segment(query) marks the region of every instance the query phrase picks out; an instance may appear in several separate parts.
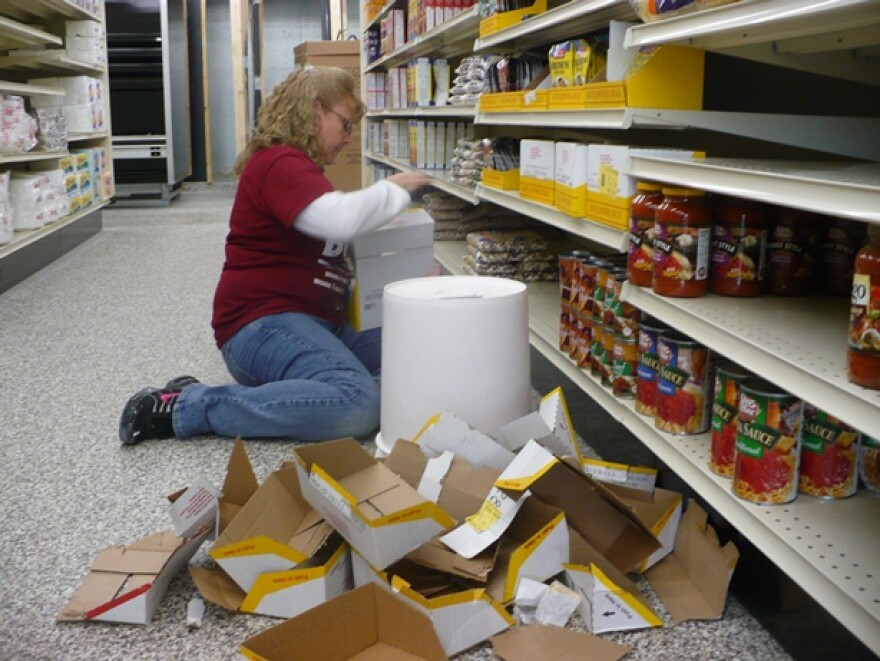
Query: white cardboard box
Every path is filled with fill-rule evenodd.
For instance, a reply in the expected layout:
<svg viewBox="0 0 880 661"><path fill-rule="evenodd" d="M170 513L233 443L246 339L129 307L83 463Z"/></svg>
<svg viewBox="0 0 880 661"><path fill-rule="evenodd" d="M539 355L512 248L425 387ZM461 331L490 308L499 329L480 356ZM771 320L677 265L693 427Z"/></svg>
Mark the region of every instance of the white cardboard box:
<svg viewBox="0 0 880 661"><path fill-rule="evenodd" d="M546 181L552 185L555 178L555 141L527 139L523 139L520 144L520 177L529 177Z"/></svg>
<svg viewBox="0 0 880 661"><path fill-rule="evenodd" d="M374 232L358 238L351 244L355 267L355 285L349 307L349 323L358 331L380 327L382 323L382 303L384 287L391 282L422 276L430 272L434 264L433 251L433 219L422 209L409 209Z"/></svg>

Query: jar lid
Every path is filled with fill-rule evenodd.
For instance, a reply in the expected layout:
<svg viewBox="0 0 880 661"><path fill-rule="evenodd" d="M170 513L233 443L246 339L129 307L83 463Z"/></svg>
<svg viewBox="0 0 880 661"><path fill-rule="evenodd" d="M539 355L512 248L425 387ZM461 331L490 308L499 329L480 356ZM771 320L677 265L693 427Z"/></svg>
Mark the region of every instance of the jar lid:
<svg viewBox="0 0 880 661"><path fill-rule="evenodd" d="M636 185L637 190L644 191L661 191L662 187L660 183L655 182L643 181L638 181Z"/></svg>
<svg viewBox="0 0 880 661"><path fill-rule="evenodd" d="M685 197L706 196L706 191L698 189L673 187L663 187L661 192L665 195Z"/></svg>

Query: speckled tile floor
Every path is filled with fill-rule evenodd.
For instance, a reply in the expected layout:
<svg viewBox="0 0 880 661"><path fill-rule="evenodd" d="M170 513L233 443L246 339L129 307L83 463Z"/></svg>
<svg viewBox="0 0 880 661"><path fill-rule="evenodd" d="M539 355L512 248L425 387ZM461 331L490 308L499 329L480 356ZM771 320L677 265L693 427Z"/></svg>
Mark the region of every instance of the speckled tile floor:
<svg viewBox="0 0 880 661"><path fill-rule="evenodd" d="M242 658L237 650L242 640L278 622L270 618L226 612L209 604L202 629L186 628L186 604L196 591L187 573L172 582L150 625L55 623L55 618L86 573L96 553L105 546L127 543L170 527L164 497L200 476L221 484L232 441L209 437L182 442L153 440L131 448L120 448L116 431L121 408L130 393L148 384L163 384L169 377L190 373L209 383L228 380L208 324L213 287L221 265L231 193L229 187L199 187L185 193L168 208L107 209L104 214L104 231L0 297L0 558L0 658L4 660L183 659L211 661ZM721 621L672 624L653 595L649 596L670 627L607 636L634 649L627 660L720 659L765 660L789 658L777 642L731 597ZM291 444L280 442L250 442L246 448L260 480L290 457ZM458 656L462 659L494 659L488 644Z"/></svg>

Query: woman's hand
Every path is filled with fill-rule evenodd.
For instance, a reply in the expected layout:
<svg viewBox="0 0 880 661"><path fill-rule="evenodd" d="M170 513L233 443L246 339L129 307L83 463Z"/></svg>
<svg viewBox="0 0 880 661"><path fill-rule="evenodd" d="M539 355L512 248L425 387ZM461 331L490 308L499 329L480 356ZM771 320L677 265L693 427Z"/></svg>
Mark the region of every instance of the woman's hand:
<svg viewBox="0 0 880 661"><path fill-rule="evenodd" d="M412 171L410 172L401 172L387 178L387 180L400 186L411 193L424 186L430 185L432 181L431 175L418 171Z"/></svg>

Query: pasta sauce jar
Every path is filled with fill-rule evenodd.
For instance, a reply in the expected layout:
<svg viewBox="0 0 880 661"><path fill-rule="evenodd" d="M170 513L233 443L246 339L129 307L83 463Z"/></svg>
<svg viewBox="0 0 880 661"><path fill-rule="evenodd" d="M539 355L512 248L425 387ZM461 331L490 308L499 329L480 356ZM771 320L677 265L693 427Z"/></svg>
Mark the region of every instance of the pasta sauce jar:
<svg viewBox="0 0 880 661"><path fill-rule="evenodd" d="M846 297L850 295L853 275L854 258L858 250L863 246L866 233L865 223L841 218L827 219L824 239L821 244L820 253L820 261L821 271L820 284L824 293L834 296Z"/></svg>
<svg viewBox="0 0 880 661"><path fill-rule="evenodd" d="M747 501L762 504L777 504L791 502L797 496L799 459L803 417L803 402L766 381L756 378L743 381L740 388L733 487L734 494Z"/></svg>
<svg viewBox="0 0 880 661"><path fill-rule="evenodd" d="M652 246L655 218L655 212L663 197L660 184L640 181L636 186L637 192L631 203L631 213L628 236L627 270L628 278L633 285L645 287L650 287L652 283L653 271L653 250Z"/></svg>
<svg viewBox="0 0 880 661"><path fill-rule="evenodd" d="M822 498L833 499L844 498L854 494L857 487L857 455L858 451L857 432L843 422L810 404L805 404L801 459L799 474L799 492Z"/></svg>
<svg viewBox="0 0 880 661"><path fill-rule="evenodd" d="M871 224L869 231L870 243L858 252L855 260L851 299L847 357L847 369L849 381L868 388L880 389L880 225Z"/></svg>
<svg viewBox="0 0 880 661"><path fill-rule="evenodd" d="M765 293L786 296L803 296L813 292L818 244L818 216L808 212L785 207L778 207L768 237L767 271L764 282Z"/></svg>
<svg viewBox="0 0 880 661"><path fill-rule="evenodd" d="M749 372L733 362L725 362L716 366L711 425L711 447L709 461L709 467L714 473L728 477L733 476L734 464L739 391L741 382L753 375Z"/></svg>
<svg viewBox="0 0 880 661"><path fill-rule="evenodd" d="M764 204L750 200L725 196L719 203L714 213L711 244L711 270L710 291L721 295L745 297L758 296L761 292L765 269L767 240L768 210Z"/></svg>
<svg viewBox="0 0 880 661"><path fill-rule="evenodd" d="M692 434L705 432L710 424L711 389L713 381L709 349L680 333L668 331L661 334L658 342L659 368L657 387L657 411L654 424L658 429L675 434Z"/></svg>
<svg viewBox="0 0 880 661"><path fill-rule="evenodd" d="M697 297L705 294L708 287L710 244L710 213L704 190L663 187L664 198L655 211L653 250L653 267L652 288L658 295L674 297Z"/></svg>

